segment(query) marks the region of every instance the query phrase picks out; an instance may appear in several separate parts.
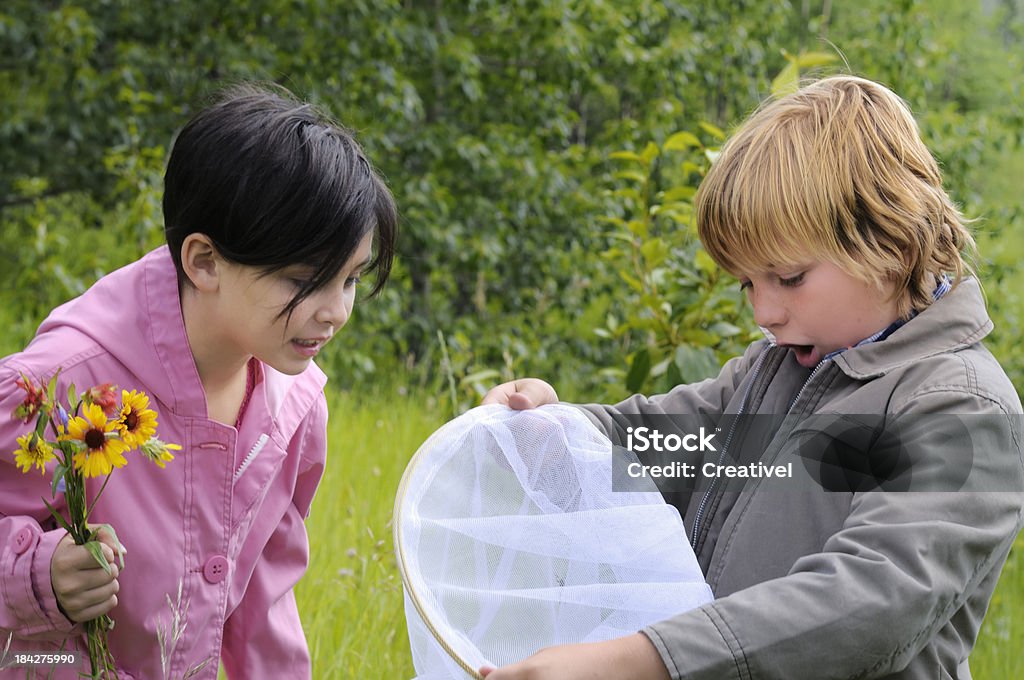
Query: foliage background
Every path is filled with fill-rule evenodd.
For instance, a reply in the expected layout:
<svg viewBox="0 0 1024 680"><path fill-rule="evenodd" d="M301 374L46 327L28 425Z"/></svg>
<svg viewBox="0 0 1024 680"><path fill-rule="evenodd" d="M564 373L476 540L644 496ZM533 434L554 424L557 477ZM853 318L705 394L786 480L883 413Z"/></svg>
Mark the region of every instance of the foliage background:
<svg viewBox="0 0 1024 680"><path fill-rule="evenodd" d="M0 356L21 349L50 308L82 291L98 277L161 243L161 174L173 134L218 86L240 79L271 79L320 104L355 131L394 191L403 216L399 261L387 292L359 308L350 328L321 355L333 388L378 395L412 391L435 421L475 403L484 388L512 375L543 375L568 399L607 400L704 376L751 337L754 325L733 284L702 257L688 221L687 202L721 137L757 105L795 54L832 54L819 73L849 72L882 81L907 99L943 168L948 189L975 223L982 256L979 265L997 328L989 344L1019 388L1024 382L1020 292L1024 287L1024 196L1018 179L1024 174L1024 3L1020 0L781 0L405 0L6 0L0 7L0 344ZM399 417L389 397L377 404L381 419ZM412 450L392 452L403 461Z"/></svg>

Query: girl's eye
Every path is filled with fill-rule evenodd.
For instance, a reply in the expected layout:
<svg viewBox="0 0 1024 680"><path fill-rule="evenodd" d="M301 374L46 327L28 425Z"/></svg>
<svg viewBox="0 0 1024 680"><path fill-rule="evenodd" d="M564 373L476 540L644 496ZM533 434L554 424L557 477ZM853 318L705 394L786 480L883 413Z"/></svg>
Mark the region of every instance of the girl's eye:
<svg viewBox="0 0 1024 680"><path fill-rule="evenodd" d="M305 287L309 284L309 280L290 278L288 280L291 285L298 289L301 289Z"/></svg>
<svg viewBox="0 0 1024 680"><path fill-rule="evenodd" d="M346 279L345 286L346 288L350 288L355 286L360 283L362 277L358 276L353 276Z"/></svg>
<svg viewBox="0 0 1024 680"><path fill-rule="evenodd" d="M748 289L752 288L753 285L751 281L747 280L740 282L740 291L742 292Z"/></svg>
<svg viewBox="0 0 1024 680"><path fill-rule="evenodd" d="M802 272L792 277L788 278L780 277L779 281L782 286L787 287L794 287L800 285L803 281L806 272Z"/></svg>

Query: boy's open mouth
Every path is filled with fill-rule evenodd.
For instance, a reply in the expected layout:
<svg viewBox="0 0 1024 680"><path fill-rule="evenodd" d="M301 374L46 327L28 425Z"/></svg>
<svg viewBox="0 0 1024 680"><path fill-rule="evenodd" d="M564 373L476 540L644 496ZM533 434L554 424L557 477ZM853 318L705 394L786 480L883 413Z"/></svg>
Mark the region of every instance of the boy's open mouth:
<svg viewBox="0 0 1024 680"><path fill-rule="evenodd" d="M783 346L793 351L796 359L799 364L807 368L814 368L820 362L822 357L820 352L812 345L805 345L787 344Z"/></svg>

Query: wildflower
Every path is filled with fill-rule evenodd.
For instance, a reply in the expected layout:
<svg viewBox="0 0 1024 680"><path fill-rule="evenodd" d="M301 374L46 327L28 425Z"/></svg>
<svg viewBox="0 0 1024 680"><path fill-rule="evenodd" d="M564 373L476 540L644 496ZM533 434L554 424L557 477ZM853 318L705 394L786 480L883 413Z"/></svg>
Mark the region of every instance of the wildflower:
<svg viewBox="0 0 1024 680"><path fill-rule="evenodd" d="M174 457L169 450L180 450L182 446L175 444L167 443L155 437L152 437L140 445L139 449L143 455L162 469L165 469L165 461L172 461Z"/></svg>
<svg viewBox="0 0 1024 680"><path fill-rule="evenodd" d="M46 441L31 433L16 438L20 448L15 451L16 465L21 466L23 474L29 472L33 466L38 467L41 473L45 472L45 465L55 457L51 446Z"/></svg>
<svg viewBox="0 0 1024 680"><path fill-rule="evenodd" d="M16 385L25 391L26 395L21 403L15 409L12 415L14 418L23 420L26 424L30 422L40 410L44 410L48 407L45 388L40 385L35 385L28 377L22 376L16 379Z"/></svg>
<svg viewBox="0 0 1024 680"><path fill-rule="evenodd" d="M83 397L86 404L95 404L101 407L104 413L108 417L114 415L117 409L117 386L111 383L105 383L102 385L93 387L86 392Z"/></svg>
<svg viewBox="0 0 1024 680"><path fill-rule="evenodd" d="M129 448L135 448L141 446L155 434L157 426L157 416L156 412L148 408L149 398L145 393L122 390L122 405L119 418L115 423L122 439Z"/></svg>
<svg viewBox="0 0 1024 680"><path fill-rule="evenodd" d="M73 459L75 468L81 471L85 477L91 477L108 474L115 468L124 466L127 462L123 454L129 448L125 443L116 437L116 423L107 419L101 406L96 403L90 403L85 408L84 413L85 417L73 417L68 424L68 439L80 441L85 444L85 449L74 454Z"/></svg>

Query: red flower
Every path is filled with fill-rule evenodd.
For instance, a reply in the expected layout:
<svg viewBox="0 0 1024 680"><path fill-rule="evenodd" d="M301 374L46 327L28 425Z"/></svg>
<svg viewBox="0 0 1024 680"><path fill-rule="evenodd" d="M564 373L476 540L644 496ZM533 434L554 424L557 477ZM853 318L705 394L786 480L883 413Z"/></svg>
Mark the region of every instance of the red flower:
<svg viewBox="0 0 1024 680"><path fill-rule="evenodd" d="M113 415L117 411L118 401L118 390L117 386L111 383L104 383L103 385L92 387L84 396L84 400L88 403L95 404L101 407L105 414L109 417Z"/></svg>
<svg viewBox="0 0 1024 680"><path fill-rule="evenodd" d="M29 423L36 415L40 410L48 408L45 389L41 386L34 385L31 380L24 376L22 376L16 379L16 385L24 390L27 393L22 402L14 411L12 416L17 419L22 419L25 424Z"/></svg>

